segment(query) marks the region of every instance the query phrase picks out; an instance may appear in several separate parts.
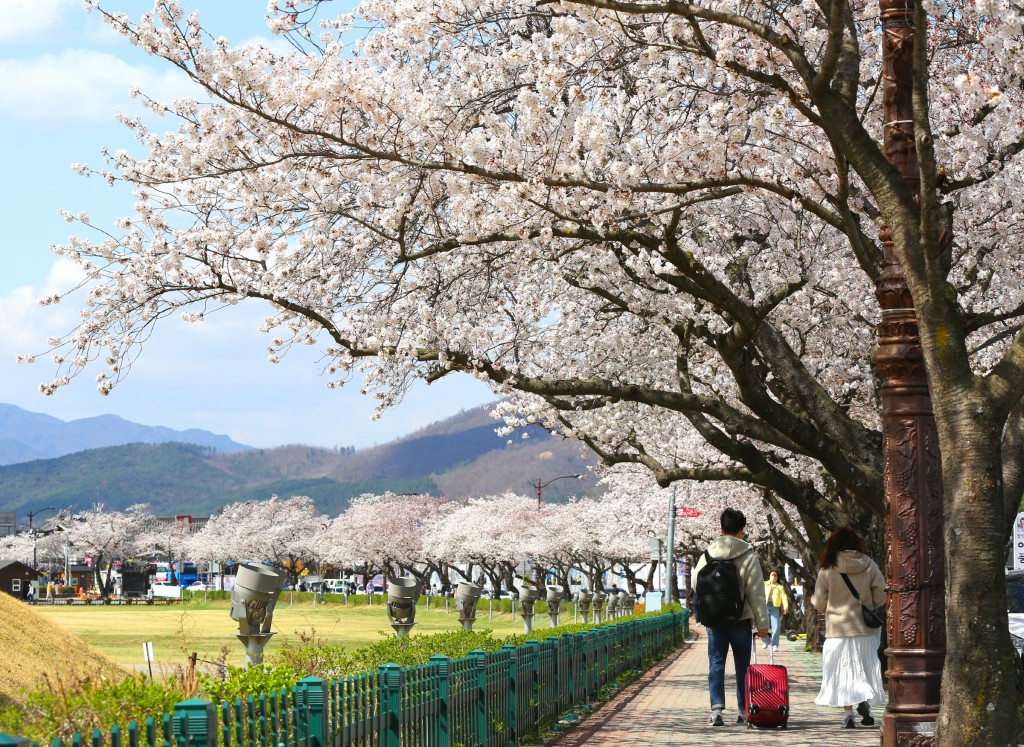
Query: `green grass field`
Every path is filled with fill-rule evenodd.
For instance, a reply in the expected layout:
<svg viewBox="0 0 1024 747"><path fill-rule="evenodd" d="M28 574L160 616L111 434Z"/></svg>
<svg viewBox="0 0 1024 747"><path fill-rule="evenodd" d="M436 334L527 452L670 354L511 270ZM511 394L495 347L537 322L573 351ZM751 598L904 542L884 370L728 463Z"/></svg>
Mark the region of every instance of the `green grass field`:
<svg viewBox="0 0 1024 747"><path fill-rule="evenodd" d="M153 641L156 672L164 665L183 663L190 652L197 652L200 660L217 661L224 646L229 650L227 663L242 666L245 652L235 636L238 630L237 623L229 618L229 602L225 600L204 602L198 593L194 600L177 605L137 606L36 606L34 610L76 635L126 668L137 671L145 669L142 643ZM289 604L287 593L278 604L274 613L273 630L277 633L265 649L268 655L279 649L283 641L298 642L300 634L316 633L317 637L330 644L356 648L379 640L382 632L392 636L384 605L346 607L336 602L314 606L309 602ZM451 614L445 614L443 604L438 609L435 598L432 609L419 608L413 635L461 629L452 603ZM487 601L481 601L477 614L476 630L492 629L498 636L523 632L522 619L495 610L493 619L488 619ZM535 624L538 630L549 626L548 615L536 615Z"/></svg>

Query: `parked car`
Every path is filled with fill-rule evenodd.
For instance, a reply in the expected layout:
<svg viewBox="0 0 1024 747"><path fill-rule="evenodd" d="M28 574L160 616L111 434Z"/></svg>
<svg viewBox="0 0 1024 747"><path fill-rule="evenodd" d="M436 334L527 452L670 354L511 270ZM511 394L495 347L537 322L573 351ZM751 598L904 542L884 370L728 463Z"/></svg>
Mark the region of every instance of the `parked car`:
<svg viewBox="0 0 1024 747"><path fill-rule="evenodd" d="M203 582L199 582L197 581L184 588L188 591L193 592L211 590L212 588L211 586Z"/></svg>

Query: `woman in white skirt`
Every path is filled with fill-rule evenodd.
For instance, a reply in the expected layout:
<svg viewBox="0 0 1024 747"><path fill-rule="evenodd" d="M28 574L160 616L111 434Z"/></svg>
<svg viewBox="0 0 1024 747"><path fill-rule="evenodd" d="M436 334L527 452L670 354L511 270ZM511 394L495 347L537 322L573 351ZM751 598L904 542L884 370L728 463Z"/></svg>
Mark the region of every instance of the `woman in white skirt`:
<svg viewBox="0 0 1024 747"><path fill-rule="evenodd" d="M855 728L854 704L865 726L874 724L869 706L883 706L885 699L878 650L881 629L864 625L861 603L875 610L885 604L884 578L876 563L867 555L865 543L854 529L842 526L834 532L826 543L821 555L821 565L811 603L826 618L822 686L815 701L817 705L840 706L844 709L843 728ZM855 597L841 575L846 574L861 599Z"/></svg>

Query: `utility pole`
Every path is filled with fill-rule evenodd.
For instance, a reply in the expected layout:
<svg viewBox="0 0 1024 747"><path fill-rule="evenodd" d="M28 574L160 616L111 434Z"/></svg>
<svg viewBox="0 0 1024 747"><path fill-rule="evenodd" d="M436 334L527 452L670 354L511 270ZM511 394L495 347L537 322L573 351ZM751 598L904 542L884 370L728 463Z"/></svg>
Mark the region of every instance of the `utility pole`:
<svg viewBox="0 0 1024 747"><path fill-rule="evenodd" d="M935 723L940 705L940 685L946 650L944 576L943 499L939 446L914 304L887 225L880 230L884 266L875 287L881 313L873 364L881 382L886 518L887 653L890 697L883 719L881 744L885 747L934 745ZM897 168L915 199L920 195L920 174L915 141L913 94L913 63L915 51L914 0L880 0L882 31L883 128L885 157Z"/></svg>
<svg viewBox="0 0 1024 747"><path fill-rule="evenodd" d="M669 604L675 601L675 573L674 542L676 511L676 485L673 484L669 500L669 507L667 541L665 575L665 582L666 588L665 595L666 603Z"/></svg>
<svg viewBox="0 0 1024 747"><path fill-rule="evenodd" d="M539 478L531 486L535 488L537 496L537 507L538 511L541 509L542 493L543 488L558 480L565 479L582 479L583 475L577 474L556 477L542 483Z"/></svg>
<svg viewBox="0 0 1024 747"><path fill-rule="evenodd" d="M37 567L36 536L33 529L33 520L36 515L46 511L53 511L58 510L54 507L48 507L46 508L38 509L27 514L29 522L29 533L33 543L33 558L32 567L34 571Z"/></svg>

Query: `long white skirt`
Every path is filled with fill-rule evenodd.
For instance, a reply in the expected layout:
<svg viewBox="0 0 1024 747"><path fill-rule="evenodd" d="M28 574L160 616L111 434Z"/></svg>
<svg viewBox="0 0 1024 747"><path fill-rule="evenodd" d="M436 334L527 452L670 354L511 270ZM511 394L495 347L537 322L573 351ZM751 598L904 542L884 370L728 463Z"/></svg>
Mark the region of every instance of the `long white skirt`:
<svg viewBox="0 0 1024 747"><path fill-rule="evenodd" d="M886 697L881 675L880 661L877 653L880 639L880 629L865 636L833 638L826 638L823 649L823 665L822 686L814 702L822 706L841 706L856 705L865 700L874 706L884 706Z"/></svg>

